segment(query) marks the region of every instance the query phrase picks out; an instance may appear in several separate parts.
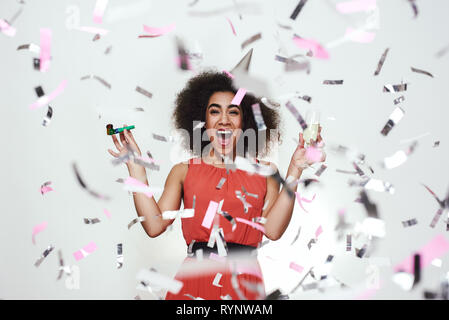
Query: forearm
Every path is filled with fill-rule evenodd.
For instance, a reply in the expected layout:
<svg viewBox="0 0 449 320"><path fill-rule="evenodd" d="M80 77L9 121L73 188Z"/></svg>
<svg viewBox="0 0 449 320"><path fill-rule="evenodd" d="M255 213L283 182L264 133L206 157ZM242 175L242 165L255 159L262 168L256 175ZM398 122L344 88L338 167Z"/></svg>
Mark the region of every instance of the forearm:
<svg viewBox="0 0 449 320"><path fill-rule="evenodd" d="M162 219L161 215L161 211L157 203L153 197L149 198L144 194L140 192L133 192L133 198L136 211L138 216L146 219L141 223L146 233L151 237L155 237L165 231L165 226ZM148 183L146 175L146 171L144 167L139 165L129 165L128 167L129 175L134 178L148 186Z"/></svg>
<svg viewBox="0 0 449 320"><path fill-rule="evenodd" d="M288 192L285 186L283 186L281 191L275 202L268 213L266 217L267 220L265 224L265 234L268 238L272 240L276 240L280 238L283 234L287 228L290 222L292 215L295 202L295 196L291 197ZM303 170L295 168L293 165L290 165L287 172L286 177L286 181L289 176L299 180ZM293 184L295 185L288 188L294 193L297 189L297 184Z"/></svg>

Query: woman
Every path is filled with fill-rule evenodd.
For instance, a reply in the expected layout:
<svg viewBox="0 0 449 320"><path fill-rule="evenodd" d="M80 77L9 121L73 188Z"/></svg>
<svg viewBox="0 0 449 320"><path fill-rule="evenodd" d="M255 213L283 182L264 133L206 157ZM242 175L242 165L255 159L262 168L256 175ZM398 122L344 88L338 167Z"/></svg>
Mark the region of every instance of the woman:
<svg viewBox="0 0 449 320"><path fill-rule="evenodd" d="M279 119L278 112L267 107L252 95L247 93L238 105L231 103L237 91L231 79L224 73L204 72L191 79L177 97L174 118L176 128L187 130L188 134L185 138L185 146L197 157L175 165L171 170L166 180L163 192L158 202L140 193L134 193L134 202L138 216L146 217L142 225L149 237L156 237L163 233L174 220L165 220L161 218L162 212L180 209L182 199L185 208L194 208L194 217L182 219L182 230L189 252L196 253L201 249L205 257L218 257L210 254L217 254L220 239L215 239L213 248L207 245L213 231L215 237L223 239L229 253L238 252L249 253L251 249L256 249L262 239L262 232L245 223L241 223L242 219L249 221L256 217L265 217L264 234L269 240L278 240L286 229L290 221L294 205L294 200L284 187L279 193L280 186L277 179L257 174L250 174L242 170L229 170L223 159L234 159L238 156L248 155L258 157L268 152L270 145L277 137L273 136L273 129L278 129ZM201 272L201 275L183 272L183 268L178 272L175 278L183 282L183 287L178 294L168 293L165 299L189 299L193 298L212 299L252 299L261 298L260 289L263 285L260 269L256 261L249 270L232 270L228 262L216 258L220 272ZM299 179L304 168L313 162L307 160L302 133L299 137L300 143L293 154L287 172L287 177ZM238 147L244 140L245 132L252 130L257 133L258 129L252 109L254 103L258 103L266 126L266 140L259 141L260 136L256 133L256 142L249 146L244 144L244 149ZM112 134L112 138L118 152L108 150L112 156L119 157L127 153L127 144L140 155L140 150L130 131L124 131L120 136L120 141ZM127 165L130 176L138 179L148 185L145 168L129 160ZM221 203L220 212L213 214L213 229L211 220L204 225L206 211L212 203L216 212L216 203ZM209 139L200 140L201 148L195 148L194 130L198 130ZM194 121L204 121L204 127L199 129L194 125ZM269 166L277 172L276 166L268 161L260 164ZM184 265L195 260L196 256L186 258ZM218 227L222 229L221 236L216 232ZM320 133L316 141L322 142ZM324 151L320 162L325 160Z"/></svg>

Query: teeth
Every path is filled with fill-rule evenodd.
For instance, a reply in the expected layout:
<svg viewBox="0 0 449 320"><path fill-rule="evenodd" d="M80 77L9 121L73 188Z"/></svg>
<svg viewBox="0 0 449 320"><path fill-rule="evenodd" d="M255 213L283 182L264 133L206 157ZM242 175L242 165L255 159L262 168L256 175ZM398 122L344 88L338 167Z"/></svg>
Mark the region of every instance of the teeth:
<svg viewBox="0 0 449 320"><path fill-rule="evenodd" d="M224 136L224 138L226 138L230 136L231 134L232 136L232 130L219 130L218 129L217 134Z"/></svg>

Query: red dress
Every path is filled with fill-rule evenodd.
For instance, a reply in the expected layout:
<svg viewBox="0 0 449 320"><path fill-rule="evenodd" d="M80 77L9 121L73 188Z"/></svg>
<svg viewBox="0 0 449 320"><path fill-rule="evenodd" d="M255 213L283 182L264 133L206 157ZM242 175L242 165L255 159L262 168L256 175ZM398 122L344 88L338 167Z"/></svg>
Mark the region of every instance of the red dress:
<svg viewBox="0 0 449 320"><path fill-rule="evenodd" d="M186 175L183 187L184 208L193 208L193 198L195 194L195 217L182 219L182 229L184 238L188 247L192 240L199 242L208 242L213 227L209 229L201 225L210 201L220 202L224 200L221 210L227 212L235 219L239 217L251 221L255 217L261 217L267 186L266 177L255 174L251 175L241 170L229 171L225 168L220 168L206 163L199 159L196 163L190 159L188 171ZM183 272L194 261L195 257L187 257L174 279L183 281L183 286L179 293L175 294L168 292L165 300L172 300L191 299L191 296L208 300L219 300L228 295L234 300L239 300L239 294L234 289L231 283L231 274L230 266L225 262L217 262L209 260L209 256L205 254L203 259L218 264L224 269L220 271L222 275L218 286L213 285L217 272ZM262 239L262 232L244 223L236 222L236 228L232 232L232 225L226 218L221 215L216 214L214 223L218 222L223 231L225 241L251 246L256 248ZM256 258L248 264L237 266L239 289L246 299L253 300L260 296L254 289L254 283L263 289L263 280L261 270ZM243 202L236 195L235 190L240 190L241 194L245 196L246 202L251 205L245 214ZM216 188L222 177L227 179L220 189ZM244 189L247 193L259 195L257 197L245 195ZM244 285L250 282L253 286Z"/></svg>

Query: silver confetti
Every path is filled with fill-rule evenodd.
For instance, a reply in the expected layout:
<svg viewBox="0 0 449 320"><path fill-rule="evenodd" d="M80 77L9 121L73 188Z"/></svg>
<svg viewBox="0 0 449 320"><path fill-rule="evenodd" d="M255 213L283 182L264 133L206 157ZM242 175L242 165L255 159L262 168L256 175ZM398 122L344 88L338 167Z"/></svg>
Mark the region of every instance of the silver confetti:
<svg viewBox="0 0 449 320"><path fill-rule="evenodd" d="M84 218L84 223L87 224L92 224L99 223L100 221L100 219L98 218L92 218L94 219L88 218Z"/></svg>
<svg viewBox="0 0 449 320"><path fill-rule="evenodd" d="M124 259L123 254L122 247L122 243L118 243L120 244L117 244L117 261L117 269L118 269L122 268Z"/></svg>
<svg viewBox="0 0 449 320"><path fill-rule="evenodd" d="M28 50L36 54L40 54L40 47L37 45L33 43L29 43L31 44L25 44L21 45L16 49L19 50Z"/></svg>
<svg viewBox="0 0 449 320"><path fill-rule="evenodd" d="M192 299L193 300L205 300L203 298L199 297L195 297L190 294L184 294L184 296L186 296Z"/></svg>
<svg viewBox="0 0 449 320"><path fill-rule="evenodd" d="M297 286L294 287L290 292L290 294L293 294L298 288L302 286L302 284L307 277L312 273L313 268L312 266L309 270L300 281Z"/></svg>
<svg viewBox="0 0 449 320"><path fill-rule="evenodd" d="M379 74L384 63L387 55L389 51L389 48L386 48L379 61L378 64L377 68L374 74L374 76L377 76Z"/></svg>
<svg viewBox="0 0 449 320"><path fill-rule="evenodd" d="M352 247L352 236L351 234L347 234L346 237L346 251L351 251Z"/></svg>
<svg viewBox="0 0 449 320"><path fill-rule="evenodd" d="M252 105L252 108L255 121L256 121L257 127L259 131L266 130L267 128L264 122L264 121L260 107L259 103L257 103Z"/></svg>
<svg viewBox="0 0 449 320"><path fill-rule="evenodd" d="M287 101L286 106L296 119L301 126L303 130L305 130L307 129L307 125L305 121L299 113L293 104L289 101Z"/></svg>
<svg viewBox="0 0 449 320"><path fill-rule="evenodd" d="M243 203L244 208L244 212L247 213L248 213L248 209L251 205L248 203L247 202L244 194L243 196L240 190L235 190L236 197Z"/></svg>
<svg viewBox="0 0 449 320"><path fill-rule="evenodd" d="M355 183L355 184L364 188L367 190L373 190L379 192L387 192L391 194L394 194L395 190L392 184L388 182L377 179L371 178L369 178L359 183Z"/></svg>
<svg viewBox="0 0 449 320"><path fill-rule="evenodd" d="M81 80L91 79L95 79L97 80L101 83L106 87L109 89L111 89L111 85L106 81L102 78L98 76L94 75L87 75L82 77L81 76Z"/></svg>
<svg viewBox="0 0 449 320"><path fill-rule="evenodd" d="M269 203L269 199L267 199L266 202L265 202L263 207L262 210L263 211L267 209Z"/></svg>
<svg viewBox="0 0 449 320"><path fill-rule="evenodd" d="M143 216L139 216L141 217L134 218L128 225L128 230L135 224L138 222L141 222L145 221L145 217Z"/></svg>
<svg viewBox="0 0 449 320"><path fill-rule="evenodd" d="M34 265L36 266L34 267L39 267L40 265L47 256L51 253L55 246L51 245L49 246L48 246L42 254L40 258L38 258Z"/></svg>
<svg viewBox="0 0 449 320"><path fill-rule="evenodd" d="M142 158L138 157L140 158L134 158L133 160L135 163L145 167L151 170L158 171L160 170L160 166L156 164L153 162L147 161L146 159Z"/></svg>
<svg viewBox="0 0 449 320"><path fill-rule="evenodd" d="M265 98L267 97L262 97L261 100L262 103L269 108L275 110L279 109L281 105L277 102L271 99Z"/></svg>
<svg viewBox="0 0 449 320"><path fill-rule="evenodd" d="M446 46L438 51L435 55L437 58L440 58L446 54L449 50L449 45L448 45Z"/></svg>
<svg viewBox="0 0 449 320"><path fill-rule="evenodd" d="M155 140L166 142L173 142L174 140L175 139L171 136L168 137L168 138L164 136L153 133L152 135Z"/></svg>
<svg viewBox="0 0 449 320"><path fill-rule="evenodd" d="M300 0L298 4L295 8L290 17L290 19L295 20L302 9L307 2L309 0Z"/></svg>
<svg viewBox="0 0 449 320"><path fill-rule="evenodd" d="M415 72L416 73L420 73L428 76L433 78L434 77L430 72L423 70L412 67L411 66L411 71Z"/></svg>
<svg viewBox="0 0 449 320"><path fill-rule="evenodd" d="M365 243L361 249L355 248L355 252L357 257L360 258L361 258L365 255L367 247L367 246Z"/></svg>
<svg viewBox="0 0 449 320"><path fill-rule="evenodd" d="M46 127L50 124L52 118L53 112L53 110L51 106L48 106L47 114L46 115L43 120L42 124L45 128Z"/></svg>
<svg viewBox="0 0 449 320"><path fill-rule="evenodd" d="M222 177L216 187L216 189L221 189L226 180L226 178L224 177Z"/></svg>
<svg viewBox="0 0 449 320"><path fill-rule="evenodd" d="M241 49L243 49L250 44L262 38L262 34L260 33L258 33L252 36L248 39L244 41L241 45Z"/></svg>
<svg viewBox="0 0 449 320"><path fill-rule="evenodd" d="M140 93L148 97L148 98L152 98L152 93L144 89L139 86L137 86L135 90Z"/></svg>
<svg viewBox="0 0 449 320"><path fill-rule="evenodd" d="M396 107L390 116L389 119L382 130L381 129L381 134L385 136L389 135L388 134L391 130L403 117L405 113L405 112L402 108L398 107Z"/></svg>
<svg viewBox="0 0 449 320"><path fill-rule="evenodd" d="M431 222L430 227L434 228L439 220L441 216L442 215L444 210L440 208L441 209L438 209L436 213Z"/></svg>
<svg viewBox="0 0 449 320"><path fill-rule="evenodd" d="M260 217L254 217L253 216L252 221L256 223L265 224L267 220L265 217L258 216Z"/></svg>
<svg viewBox="0 0 449 320"><path fill-rule="evenodd" d="M64 261L62 256L62 252L63 251L59 250L58 251L59 271L58 275L57 280L60 280L61 279L63 274L71 275L71 270L69 266L65 266L64 263Z"/></svg>
<svg viewBox="0 0 449 320"><path fill-rule="evenodd" d="M295 237L290 245L292 245L296 242L300 235L301 227L302 226L300 226L297 233Z"/></svg>
<svg viewBox="0 0 449 320"><path fill-rule="evenodd" d="M405 99L405 97L403 96L401 96L397 98L393 101L395 105L396 105L404 101Z"/></svg>
<svg viewBox="0 0 449 320"><path fill-rule="evenodd" d="M77 179L82 188L84 189L93 196L100 199L105 200L109 200L109 197L107 196L102 195L88 188L87 186L81 177L78 170L76 163L72 163L72 167L75 173Z"/></svg>
<svg viewBox="0 0 449 320"><path fill-rule="evenodd" d="M219 211L216 212L224 217L231 223L232 227L232 232L234 232L236 227L236 222L235 220L228 212L219 210Z"/></svg>
<svg viewBox="0 0 449 320"><path fill-rule="evenodd" d="M106 55L108 55L111 51L112 50L112 46L108 46L110 47L107 47L104 53Z"/></svg>
<svg viewBox="0 0 449 320"><path fill-rule="evenodd" d="M407 89L407 83L403 83L395 85L388 84L384 86L383 91L384 92L399 92L406 91Z"/></svg>
<svg viewBox="0 0 449 320"><path fill-rule="evenodd" d="M344 80L325 80L324 79L323 84L330 85L342 85Z"/></svg>
<svg viewBox="0 0 449 320"><path fill-rule="evenodd" d="M414 14L414 18L416 18L418 14L418 10L417 6L415 2L417 0L408 0L408 1L410 4L413 10Z"/></svg>
<svg viewBox="0 0 449 320"><path fill-rule="evenodd" d="M440 141L435 141L433 147L438 147L440 143Z"/></svg>
<svg viewBox="0 0 449 320"><path fill-rule="evenodd" d="M247 300L247 299L244 295L240 289L238 280L237 275L236 261L231 264L231 284L234 290L237 294L239 298L239 300Z"/></svg>
<svg viewBox="0 0 449 320"><path fill-rule="evenodd" d="M243 187L245 186L242 186L242 190L245 194L245 195L256 198L256 199L258 198L258 194L255 194L247 192L247 190Z"/></svg>
<svg viewBox="0 0 449 320"><path fill-rule="evenodd" d="M326 165L322 164L320 168L315 172L315 175L319 177L324 172L327 167Z"/></svg>
<svg viewBox="0 0 449 320"><path fill-rule="evenodd" d="M308 284L302 285L303 290L306 291L314 289L317 289L318 287L318 282L313 282Z"/></svg>
<svg viewBox="0 0 449 320"><path fill-rule="evenodd" d="M403 221L402 222L403 227L409 227L417 224L418 223L416 218L414 218L409 220Z"/></svg>
<svg viewBox="0 0 449 320"><path fill-rule="evenodd" d="M309 250L311 249L312 245L313 244L317 242L318 241L314 238L312 238L308 243L307 245Z"/></svg>

